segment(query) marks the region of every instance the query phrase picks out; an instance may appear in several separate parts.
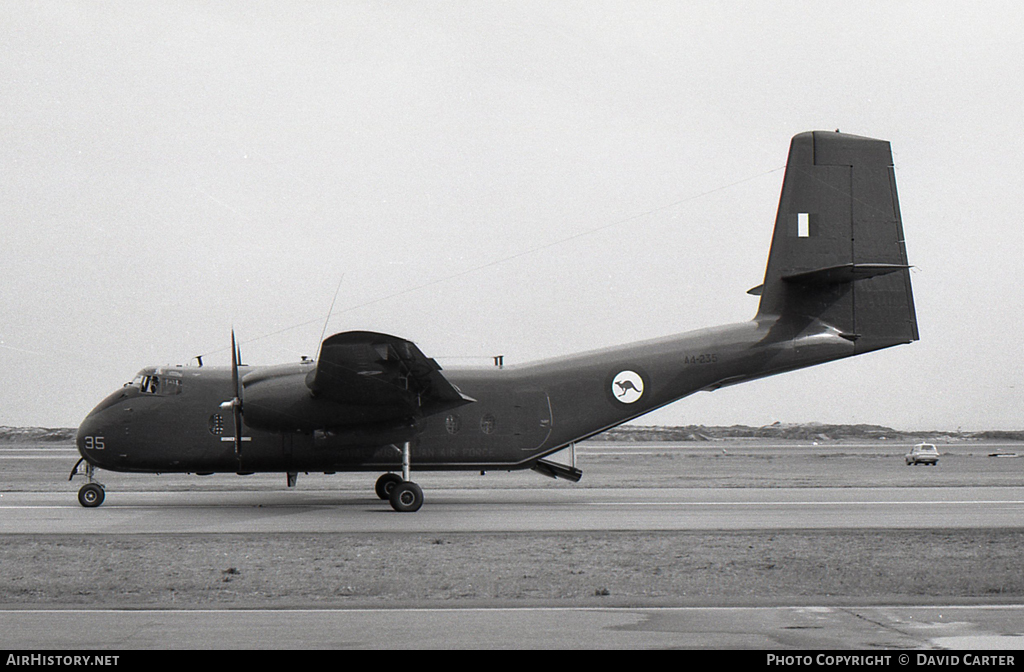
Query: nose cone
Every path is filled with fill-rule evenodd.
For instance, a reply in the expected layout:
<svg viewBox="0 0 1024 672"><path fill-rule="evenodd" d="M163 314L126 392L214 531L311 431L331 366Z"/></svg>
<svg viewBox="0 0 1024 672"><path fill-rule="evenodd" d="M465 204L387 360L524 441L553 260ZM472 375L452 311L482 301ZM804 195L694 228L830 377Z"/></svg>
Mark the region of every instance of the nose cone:
<svg viewBox="0 0 1024 672"><path fill-rule="evenodd" d="M123 392L119 391L109 396L93 409L80 425L76 437L76 445L79 452L85 459L96 466L110 468L110 443L114 436L116 429L114 419L117 409L117 402L123 398Z"/></svg>
<svg viewBox="0 0 1024 672"><path fill-rule="evenodd" d="M78 430L76 440L76 445L79 452L87 461L96 466L104 466L107 461L105 457L106 449L107 432L103 422L104 413L93 412L83 421Z"/></svg>
<svg viewBox="0 0 1024 672"><path fill-rule="evenodd" d="M89 414L79 426L76 438L76 445L79 452L82 456L91 461L93 460L93 452L95 449L95 439L96 435L103 436L102 425L97 413L94 412Z"/></svg>

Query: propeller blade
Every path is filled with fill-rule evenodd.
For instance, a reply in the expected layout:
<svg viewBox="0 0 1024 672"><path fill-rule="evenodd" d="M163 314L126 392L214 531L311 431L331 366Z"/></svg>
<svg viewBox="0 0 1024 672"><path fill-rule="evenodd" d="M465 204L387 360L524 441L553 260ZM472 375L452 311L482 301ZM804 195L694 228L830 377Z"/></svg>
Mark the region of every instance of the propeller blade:
<svg viewBox="0 0 1024 672"><path fill-rule="evenodd" d="M234 331L232 328L231 335L232 359L232 380L235 398L240 398L238 371L239 359L239 354Z"/></svg>
<svg viewBox="0 0 1024 672"><path fill-rule="evenodd" d="M234 330L232 329L231 337L232 345L232 382L235 396L231 403L233 412L234 428L234 440L236 457L241 460L242 426L242 396L238 370L240 358L240 352L236 340Z"/></svg>
<svg viewBox="0 0 1024 672"><path fill-rule="evenodd" d="M235 434L234 439L236 456L240 461L241 455L241 449L242 437L241 433L242 419L242 414L240 404L235 404L233 407L233 413L235 429Z"/></svg>

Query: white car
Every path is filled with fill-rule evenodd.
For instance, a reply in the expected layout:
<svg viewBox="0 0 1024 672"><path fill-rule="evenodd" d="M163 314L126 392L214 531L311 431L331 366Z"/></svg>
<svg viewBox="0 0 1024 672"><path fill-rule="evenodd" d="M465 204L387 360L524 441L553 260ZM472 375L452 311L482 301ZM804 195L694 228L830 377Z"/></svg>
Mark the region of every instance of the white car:
<svg viewBox="0 0 1024 672"><path fill-rule="evenodd" d="M935 445L926 443L922 443L914 446L909 453L905 454L905 461L908 466L917 464L934 465L938 463L939 453Z"/></svg>

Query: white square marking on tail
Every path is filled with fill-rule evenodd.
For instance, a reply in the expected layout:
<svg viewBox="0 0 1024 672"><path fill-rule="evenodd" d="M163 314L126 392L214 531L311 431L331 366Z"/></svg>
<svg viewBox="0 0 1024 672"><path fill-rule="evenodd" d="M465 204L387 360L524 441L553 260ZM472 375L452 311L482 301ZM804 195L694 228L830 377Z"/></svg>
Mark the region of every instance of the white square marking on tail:
<svg viewBox="0 0 1024 672"><path fill-rule="evenodd" d="M798 216L797 236L803 238L810 237L809 217L809 213L798 213L797 218Z"/></svg>

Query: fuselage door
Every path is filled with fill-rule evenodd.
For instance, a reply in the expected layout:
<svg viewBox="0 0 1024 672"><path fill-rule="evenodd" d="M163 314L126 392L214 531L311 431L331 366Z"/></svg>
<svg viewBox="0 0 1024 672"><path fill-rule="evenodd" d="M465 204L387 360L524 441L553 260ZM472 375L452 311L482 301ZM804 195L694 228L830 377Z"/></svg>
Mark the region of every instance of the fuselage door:
<svg viewBox="0 0 1024 672"><path fill-rule="evenodd" d="M541 448L552 431L552 413L547 393L543 391L522 391L516 393L514 398L513 431L517 446L524 451L531 451Z"/></svg>

